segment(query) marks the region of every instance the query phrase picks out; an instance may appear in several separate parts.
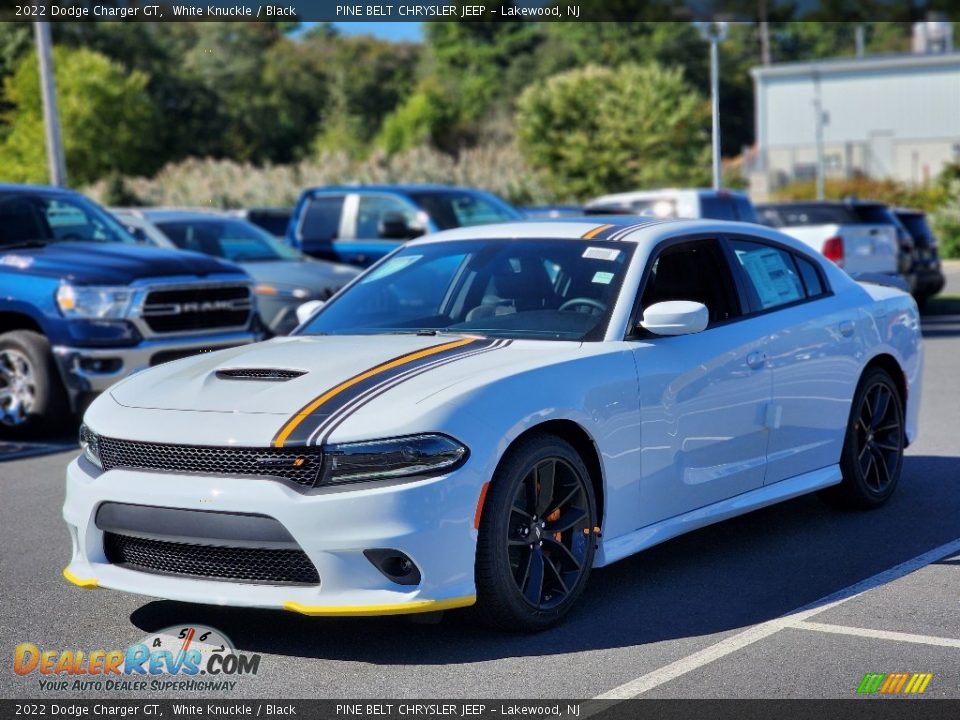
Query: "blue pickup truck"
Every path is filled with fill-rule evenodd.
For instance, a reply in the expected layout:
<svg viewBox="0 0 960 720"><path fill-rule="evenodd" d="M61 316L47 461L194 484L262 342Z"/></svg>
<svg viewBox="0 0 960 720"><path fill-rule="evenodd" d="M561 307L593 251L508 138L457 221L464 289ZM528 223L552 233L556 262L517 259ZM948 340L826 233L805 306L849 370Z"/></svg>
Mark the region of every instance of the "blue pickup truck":
<svg viewBox="0 0 960 720"><path fill-rule="evenodd" d="M427 233L467 226L514 221L524 217L520 212L493 194L473 189L438 185L353 185L316 187L305 190L299 198L287 229L286 242L304 253L322 259L365 267L375 262L406 241Z"/></svg>
<svg viewBox="0 0 960 720"><path fill-rule="evenodd" d="M34 186L0 185L0 436L15 437L55 428L114 382L140 369L204 351L239 345L259 339L250 278L236 266L204 255L139 246L119 223L91 201L72 191Z"/></svg>

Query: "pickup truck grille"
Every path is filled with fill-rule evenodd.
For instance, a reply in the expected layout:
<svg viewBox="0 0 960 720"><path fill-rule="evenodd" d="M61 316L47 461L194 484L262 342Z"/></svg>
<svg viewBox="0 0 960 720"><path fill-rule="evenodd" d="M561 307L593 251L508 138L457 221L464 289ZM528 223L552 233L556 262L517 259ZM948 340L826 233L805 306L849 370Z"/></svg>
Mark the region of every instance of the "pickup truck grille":
<svg viewBox="0 0 960 720"><path fill-rule="evenodd" d="M249 288L245 285L228 285L206 286L151 290L146 296L142 312L143 319L151 331L159 334L245 327L248 323L252 306L252 300Z"/></svg>
<svg viewBox="0 0 960 720"><path fill-rule="evenodd" d="M177 473L188 473L219 477L234 475L245 475L286 479L304 487L313 487L318 477L322 461L322 455L319 448L284 449L278 448L212 447L138 442L100 436L96 438L104 471L118 468L156 470Z"/></svg>

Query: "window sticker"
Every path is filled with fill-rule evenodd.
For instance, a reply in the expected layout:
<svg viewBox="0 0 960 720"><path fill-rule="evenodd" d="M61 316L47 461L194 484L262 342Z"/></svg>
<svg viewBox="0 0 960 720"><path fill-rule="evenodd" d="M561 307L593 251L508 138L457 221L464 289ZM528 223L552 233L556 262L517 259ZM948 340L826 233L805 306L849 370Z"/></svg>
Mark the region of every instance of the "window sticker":
<svg viewBox="0 0 960 720"><path fill-rule="evenodd" d="M592 282L596 284L601 284L605 285L610 284L614 277L614 273L610 272L598 271L593 275Z"/></svg>
<svg viewBox="0 0 960 720"><path fill-rule="evenodd" d="M398 256L389 260L365 277L360 283L363 284L382 279L398 272L413 264L422 258L422 255Z"/></svg>
<svg viewBox="0 0 960 720"><path fill-rule="evenodd" d="M610 261L616 260L619 256L621 251L618 249L593 246L584 250L582 257L586 259L596 259Z"/></svg>

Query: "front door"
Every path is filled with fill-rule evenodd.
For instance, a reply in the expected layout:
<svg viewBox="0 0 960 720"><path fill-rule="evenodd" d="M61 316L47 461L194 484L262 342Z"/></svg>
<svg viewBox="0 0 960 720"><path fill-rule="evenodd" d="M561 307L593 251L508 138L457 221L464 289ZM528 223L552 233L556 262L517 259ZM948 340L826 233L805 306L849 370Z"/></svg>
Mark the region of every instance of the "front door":
<svg viewBox="0 0 960 720"><path fill-rule="evenodd" d="M640 381L641 441L641 526L679 515L763 486L768 438L766 417L773 383L767 360L767 337L752 319L741 317L741 301L719 240L706 239L669 246L655 257L642 291L641 308L666 300L691 300L705 304L711 314L708 329L693 335L670 337L643 336L637 339L634 351Z"/></svg>

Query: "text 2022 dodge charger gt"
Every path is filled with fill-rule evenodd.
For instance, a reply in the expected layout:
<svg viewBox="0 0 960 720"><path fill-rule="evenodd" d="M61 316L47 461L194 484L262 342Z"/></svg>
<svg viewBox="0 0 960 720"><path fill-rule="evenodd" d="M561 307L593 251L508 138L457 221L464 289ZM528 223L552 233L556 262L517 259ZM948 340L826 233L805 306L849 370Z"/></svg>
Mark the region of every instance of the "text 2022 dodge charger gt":
<svg viewBox="0 0 960 720"><path fill-rule="evenodd" d="M399 614L482 604L485 616L506 627L542 629L561 619L582 592L591 568L603 566L687 531L814 490L845 506L873 509L889 499L900 477L904 447L916 433L923 360L917 310L911 297L893 288L856 282L804 245L774 230L739 222L616 219L511 224L454 230L409 243L360 276L289 337L173 362L126 378L92 404L81 432L83 454L69 466L64 514L74 545L66 577L75 583L193 602L286 609L312 615Z"/></svg>

